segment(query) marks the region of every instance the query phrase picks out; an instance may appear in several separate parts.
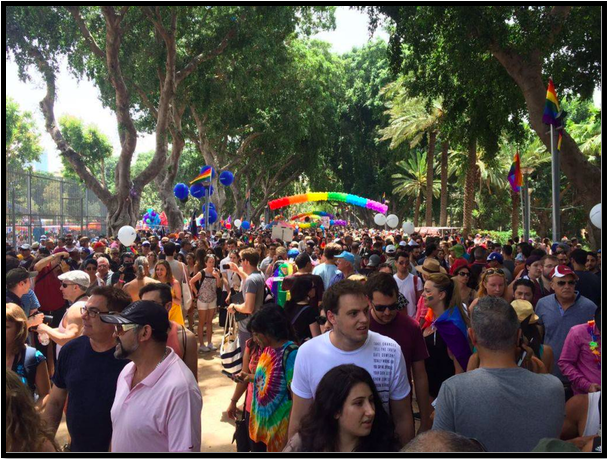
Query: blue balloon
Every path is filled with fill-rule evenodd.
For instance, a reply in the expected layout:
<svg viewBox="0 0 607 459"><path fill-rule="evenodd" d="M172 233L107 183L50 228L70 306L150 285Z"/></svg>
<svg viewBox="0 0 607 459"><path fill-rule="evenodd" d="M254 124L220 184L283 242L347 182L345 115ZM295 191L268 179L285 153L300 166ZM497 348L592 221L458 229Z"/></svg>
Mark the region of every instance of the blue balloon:
<svg viewBox="0 0 607 459"><path fill-rule="evenodd" d="M214 211L210 210L209 213L209 224L211 224L215 223L218 219L218 214ZM200 220L201 221L201 225L203 225L205 220L203 216Z"/></svg>
<svg viewBox="0 0 607 459"><path fill-rule="evenodd" d="M250 229L251 225L250 222L246 221L242 221L241 224L241 228L245 230L246 230Z"/></svg>
<svg viewBox="0 0 607 459"><path fill-rule="evenodd" d="M205 188L202 184L198 183L194 183L190 188L190 194L194 197L199 199L205 196Z"/></svg>
<svg viewBox="0 0 607 459"><path fill-rule="evenodd" d="M330 220L330 225L333 226L334 224L334 220Z"/></svg>
<svg viewBox="0 0 607 459"><path fill-rule="evenodd" d="M209 210L217 212L216 211L215 205L211 202L210 204L209 202ZM202 208L202 213L204 214L206 210L206 206L207 205L203 204L201 210Z"/></svg>
<svg viewBox="0 0 607 459"><path fill-rule="evenodd" d="M212 185L208 187L204 187L203 193L203 197L204 196L210 195L209 196L213 195L214 191L214 187Z"/></svg>
<svg viewBox="0 0 607 459"><path fill-rule="evenodd" d="M177 199L182 200L189 196L189 190L187 185L183 183L178 183L174 188L174 194Z"/></svg>
<svg viewBox="0 0 607 459"><path fill-rule="evenodd" d="M234 179L234 175L232 172L228 171L224 171L220 173L219 179L220 183L225 186L229 186L233 183Z"/></svg>

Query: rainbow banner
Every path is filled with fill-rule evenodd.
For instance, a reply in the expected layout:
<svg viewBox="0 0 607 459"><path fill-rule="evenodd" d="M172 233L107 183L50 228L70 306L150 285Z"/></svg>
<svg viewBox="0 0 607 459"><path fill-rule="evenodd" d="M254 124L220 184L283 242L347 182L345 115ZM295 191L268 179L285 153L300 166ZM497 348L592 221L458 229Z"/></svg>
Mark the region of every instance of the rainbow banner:
<svg viewBox="0 0 607 459"><path fill-rule="evenodd" d="M388 206L381 203L351 194L336 192L309 192L307 193L279 198L271 201L267 204L272 211L287 206L308 202L327 201L333 201L342 202L361 207L370 209L377 212L385 214L388 210Z"/></svg>
<svg viewBox="0 0 607 459"><path fill-rule="evenodd" d="M306 212L298 214L290 218L290 220L295 220L307 217L308 216L329 217L330 219L334 219L335 217L334 215L327 213L329 212L319 211L312 211L310 212Z"/></svg>
<svg viewBox="0 0 607 459"><path fill-rule="evenodd" d="M213 169L212 167L206 166L196 178L190 182L189 181L190 185L196 183L206 181L210 181L212 177Z"/></svg>
<svg viewBox="0 0 607 459"><path fill-rule="evenodd" d="M517 151L514 157L514 161L510 169L508 176L508 180L514 192L520 192L523 184L523 181L521 169L519 152Z"/></svg>
<svg viewBox="0 0 607 459"><path fill-rule="evenodd" d="M542 120L544 124L551 125L558 129L559 129L558 134L557 150L560 151L562 143L563 134L562 129L563 128L562 121L559 117L560 112L560 108L553 81L550 77L546 97L546 101Z"/></svg>

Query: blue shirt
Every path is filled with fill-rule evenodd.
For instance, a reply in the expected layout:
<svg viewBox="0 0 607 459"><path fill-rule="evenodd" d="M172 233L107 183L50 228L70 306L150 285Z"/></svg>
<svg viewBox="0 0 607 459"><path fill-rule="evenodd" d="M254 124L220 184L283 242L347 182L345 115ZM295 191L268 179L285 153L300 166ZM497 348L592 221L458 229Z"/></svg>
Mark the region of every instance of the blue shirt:
<svg viewBox="0 0 607 459"><path fill-rule="evenodd" d="M313 274L320 276L323 280L325 291L330 287L331 281L336 274L340 272L336 266L331 264L322 263L314 268Z"/></svg>
<svg viewBox="0 0 607 459"><path fill-rule="evenodd" d="M577 296L574 304L570 306L567 310L564 310L556 298L554 293L539 300L535 309L535 313L540 317L540 323L544 325L545 331L545 335L544 344L550 345L553 349L555 365L553 365L552 373L564 382L568 382L567 378L562 374L556 362L558 362L565 340L570 330L573 326L585 323L594 318L596 306L593 302L576 292Z"/></svg>
<svg viewBox="0 0 607 459"><path fill-rule="evenodd" d="M34 291L30 289L26 294L21 297L21 305L27 317L29 317L31 311L36 310L40 308L40 304Z"/></svg>

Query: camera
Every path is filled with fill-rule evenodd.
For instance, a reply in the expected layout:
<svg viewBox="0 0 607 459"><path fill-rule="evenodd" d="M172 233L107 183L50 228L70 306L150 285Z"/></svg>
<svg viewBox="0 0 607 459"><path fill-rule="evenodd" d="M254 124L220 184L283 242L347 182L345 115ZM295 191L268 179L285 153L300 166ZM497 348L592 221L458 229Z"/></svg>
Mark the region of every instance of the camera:
<svg viewBox="0 0 607 459"><path fill-rule="evenodd" d="M49 325L51 324L53 320L53 316L51 315L44 315L43 322L44 324Z"/></svg>
<svg viewBox="0 0 607 459"><path fill-rule="evenodd" d="M230 270L231 268L229 264L223 264L222 267L222 269L226 270Z"/></svg>

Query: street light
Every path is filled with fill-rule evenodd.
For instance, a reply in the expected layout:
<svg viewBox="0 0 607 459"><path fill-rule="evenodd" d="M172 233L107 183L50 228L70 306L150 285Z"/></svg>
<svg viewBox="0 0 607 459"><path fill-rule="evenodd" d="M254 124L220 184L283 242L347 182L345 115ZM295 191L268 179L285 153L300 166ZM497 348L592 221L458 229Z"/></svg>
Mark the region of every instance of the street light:
<svg viewBox="0 0 607 459"><path fill-rule="evenodd" d="M524 213L525 214L524 229L524 240L528 241L530 237L530 227L531 223L530 212L530 199L531 189L529 188L528 179L529 175L535 171L534 167L522 167L521 171L524 177L523 200L523 205L526 209Z"/></svg>

